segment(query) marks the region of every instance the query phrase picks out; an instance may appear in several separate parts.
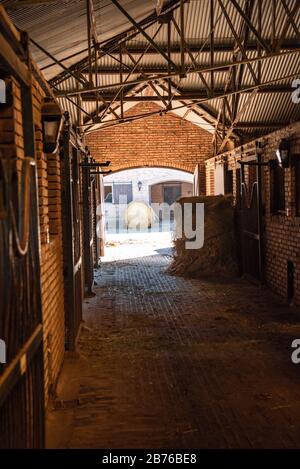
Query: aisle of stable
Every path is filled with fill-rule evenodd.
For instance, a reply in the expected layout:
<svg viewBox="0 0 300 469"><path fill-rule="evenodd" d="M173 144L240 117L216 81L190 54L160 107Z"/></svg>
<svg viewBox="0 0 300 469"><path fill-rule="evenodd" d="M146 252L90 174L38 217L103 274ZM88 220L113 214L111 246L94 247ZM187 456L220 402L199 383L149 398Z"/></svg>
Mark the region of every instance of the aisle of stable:
<svg viewBox="0 0 300 469"><path fill-rule="evenodd" d="M299 368L291 362L291 341L300 334L300 328L296 311L283 305L272 294L239 280L223 280L215 278L210 280L187 279L170 276L165 272L171 257L159 254L146 257L105 263L97 277L96 297L85 301L84 311L85 327L80 340L80 365L73 379L72 390L62 409L50 413L49 446L65 446L73 448L194 448L297 447L300 443L300 381ZM53 429L64 421L63 429L53 435Z"/></svg>

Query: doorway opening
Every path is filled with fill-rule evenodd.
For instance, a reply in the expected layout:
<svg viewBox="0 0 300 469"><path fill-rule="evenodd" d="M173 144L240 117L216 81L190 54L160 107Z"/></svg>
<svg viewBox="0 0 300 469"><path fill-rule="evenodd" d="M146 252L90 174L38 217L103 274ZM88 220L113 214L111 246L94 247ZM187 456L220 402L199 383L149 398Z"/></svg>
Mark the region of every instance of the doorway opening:
<svg viewBox="0 0 300 469"><path fill-rule="evenodd" d="M103 262L160 254L171 254L174 225L174 203L181 197L191 196L193 192L193 174L175 169L158 167L152 168L138 168L123 170L104 177L105 233L105 254L102 258Z"/></svg>

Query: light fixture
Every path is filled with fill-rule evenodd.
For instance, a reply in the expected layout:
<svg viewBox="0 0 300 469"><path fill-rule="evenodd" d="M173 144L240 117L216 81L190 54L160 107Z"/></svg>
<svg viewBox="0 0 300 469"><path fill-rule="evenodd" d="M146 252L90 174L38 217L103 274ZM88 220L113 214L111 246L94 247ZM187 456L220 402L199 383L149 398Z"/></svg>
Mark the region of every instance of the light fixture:
<svg viewBox="0 0 300 469"><path fill-rule="evenodd" d="M140 181L139 180L137 184L138 186L138 190L140 191L142 187L142 182Z"/></svg>
<svg viewBox="0 0 300 469"><path fill-rule="evenodd" d="M276 151L276 155L279 165L283 168L287 168L289 167L290 159L290 143L287 139L282 139L280 143L277 150Z"/></svg>
<svg viewBox="0 0 300 469"><path fill-rule="evenodd" d="M43 103L41 112L42 114L42 120L43 142L43 149L44 153L55 153L58 147L59 140L59 136L63 120L62 117L62 113L59 106L54 100L50 98L46 98Z"/></svg>

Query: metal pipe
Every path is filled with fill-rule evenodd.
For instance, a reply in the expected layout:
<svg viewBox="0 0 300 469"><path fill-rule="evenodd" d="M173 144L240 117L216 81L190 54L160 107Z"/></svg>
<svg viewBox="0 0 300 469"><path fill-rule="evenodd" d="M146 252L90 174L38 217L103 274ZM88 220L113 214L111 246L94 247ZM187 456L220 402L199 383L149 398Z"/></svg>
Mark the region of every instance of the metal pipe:
<svg viewBox="0 0 300 469"><path fill-rule="evenodd" d="M86 0L86 5L87 13L86 11L87 19L87 30L88 50L88 60L89 78L89 82L92 86L93 81L92 80L92 57L91 38L91 15L90 0Z"/></svg>
<svg viewBox="0 0 300 469"><path fill-rule="evenodd" d="M168 62L169 61L168 57L158 44L156 44L153 40L145 31L140 25L140 24L135 21L129 14L120 4L117 0L111 0L111 1L119 10L135 27L147 40L167 61ZM175 70L179 70L176 64L172 61L170 61L170 62L172 66Z"/></svg>
<svg viewBox="0 0 300 469"><path fill-rule="evenodd" d="M72 71L57 59L43 47L31 38L29 38L30 42L36 46L39 49L46 55L49 57L58 65L65 71L71 75L75 80L80 82L83 85L85 85L87 81L79 79Z"/></svg>
<svg viewBox="0 0 300 469"><path fill-rule="evenodd" d="M299 73L296 73L283 77L278 78L259 85L259 86L255 85L242 90L236 90L227 92L222 96L217 97L222 98L239 94L243 92L248 91L256 90L257 88L267 86L274 83L299 76ZM216 98L213 97L208 97L192 103L188 103L177 106L172 109L172 112L179 109L192 107L196 104L200 104ZM169 111L166 110L161 110L159 111L155 111L138 117L140 118L147 117L155 115L160 115ZM112 126L110 124L99 128L102 129ZM119 123L119 120L109 120L113 123ZM93 124L90 123L83 125L89 127ZM125 123L129 121L128 117L124 122L124 118L122 123ZM130 120L134 119L135 117L134 115Z"/></svg>
<svg viewBox="0 0 300 469"><path fill-rule="evenodd" d="M200 68L196 68L186 71L186 74L197 73L206 73L226 67L237 67L242 64L253 63L266 60L277 57L283 57L283 56L296 54L300 52L300 48L296 49L287 51L279 53L272 53L266 56L261 57L249 58L225 64L219 65L214 65L214 67ZM78 94L84 94L97 91L108 89L114 87L118 87L125 86L125 83L115 83L113 84L103 85L99 87L86 90L72 91L65 93L60 94L59 96L72 96ZM175 77L179 75L179 72L173 72L169 74L163 74L158 76L154 76L140 79L133 80L126 82L126 86L138 84L171 77ZM299 75L299 71L298 73L293 75L294 76ZM281 80L285 80L284 76ZM274 82L273 80L268 83ZM255 85L256 88L259 85Z"/></svg>
<svg viewBox="0 0 300 469"><path fill-rule="evenodd" d="M181 73L180 77L183 78L185 77L185 42L184 13L184 0L180 0L180 43L181 63Z"/></svg>

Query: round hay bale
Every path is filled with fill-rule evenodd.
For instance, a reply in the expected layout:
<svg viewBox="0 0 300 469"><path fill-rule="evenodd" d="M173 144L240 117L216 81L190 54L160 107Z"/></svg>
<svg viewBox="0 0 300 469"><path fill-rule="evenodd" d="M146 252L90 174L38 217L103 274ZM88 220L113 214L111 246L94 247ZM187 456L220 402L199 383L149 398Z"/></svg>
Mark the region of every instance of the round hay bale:
<svg viewBox="0 0 300 469"><path fill-rule="evenodd" d="M155 218L155 214L152 208L146 203L142 201L132 201L128 206L125 211L124 219L126 228L131 229L146 229L151 227L153 223Z"/></svg>

